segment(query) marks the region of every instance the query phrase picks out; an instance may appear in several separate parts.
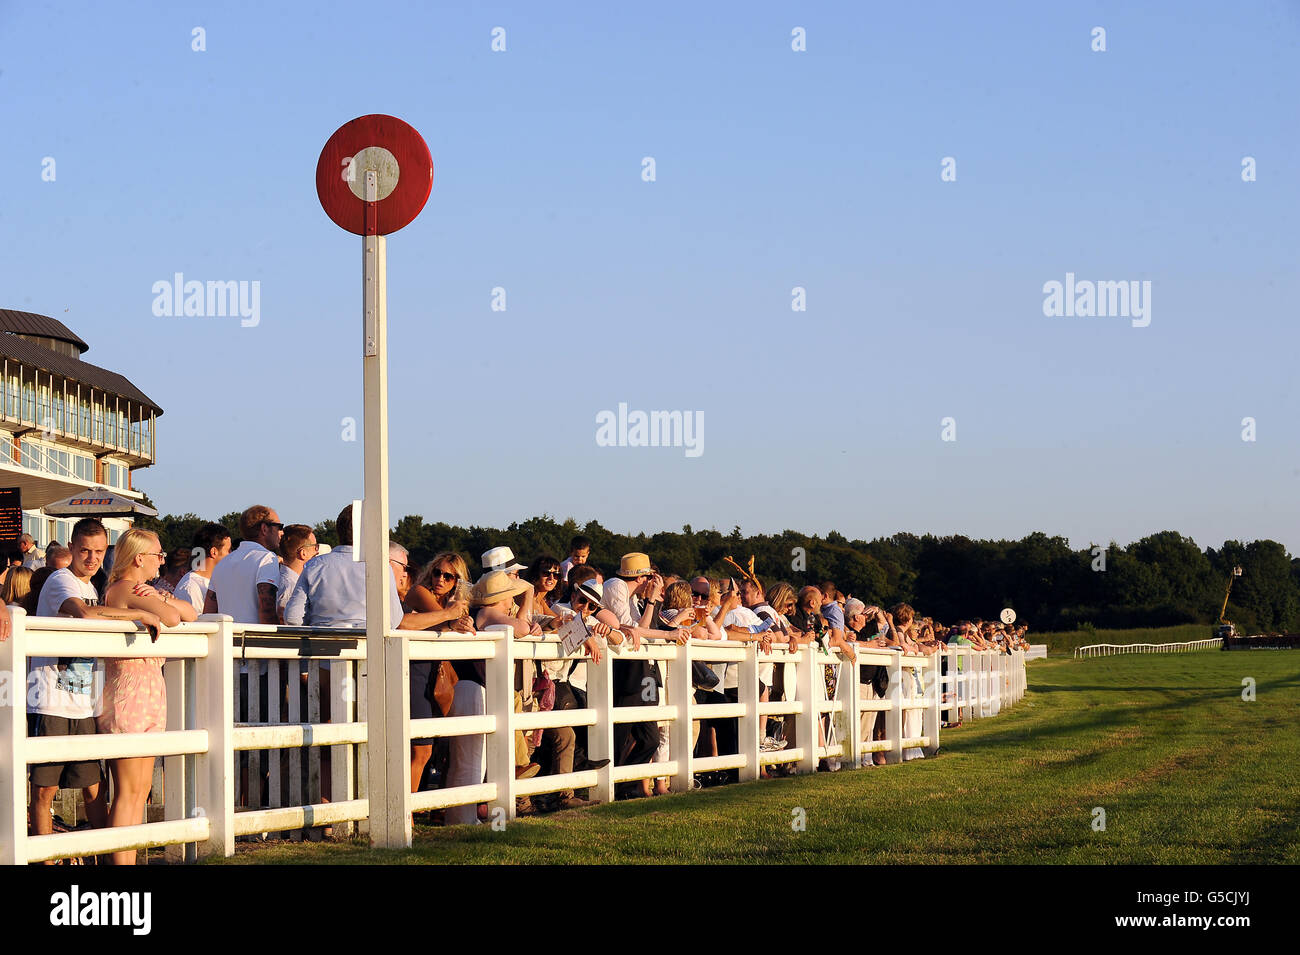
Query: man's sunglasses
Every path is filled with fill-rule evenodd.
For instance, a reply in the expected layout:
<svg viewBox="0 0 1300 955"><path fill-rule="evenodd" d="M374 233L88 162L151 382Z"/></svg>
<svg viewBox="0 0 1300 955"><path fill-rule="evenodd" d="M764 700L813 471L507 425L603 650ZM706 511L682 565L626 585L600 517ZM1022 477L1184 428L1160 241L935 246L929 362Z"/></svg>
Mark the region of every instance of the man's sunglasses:
<svg viewBox="0 0 1300 955"><path fill-rule="evenodd" d="M282 531L285 525L281 522L275 522L267 520L259 522L262 524L271 527L272 529Z"/></svg>

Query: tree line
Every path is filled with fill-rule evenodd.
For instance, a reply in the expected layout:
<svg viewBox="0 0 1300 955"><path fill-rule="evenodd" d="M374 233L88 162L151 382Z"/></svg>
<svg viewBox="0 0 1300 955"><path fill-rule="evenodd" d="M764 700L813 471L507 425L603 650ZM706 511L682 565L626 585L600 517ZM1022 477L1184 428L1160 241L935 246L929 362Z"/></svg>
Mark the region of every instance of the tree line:
<svg viewBox="0 0 1300 955"><path fill-rule="evenodd" d="M1065 538L1036 531L1017 541L901 533L871 541L849 540L835 531L823 537L787 530L775 535L744 535L738 526L725 535L715 529L630 535L616 534L594 521L582 525L541 516L500 528L427 523L418 514L399 519L390 537L409 549L413 569L443 550L462 554L474 574L481 554L492 546L508 545L525 565L542 553L563 560L571 538L580 533L593 541L589 561L607 574L615 573L622 553L645 551L663 574L727 577L735 573L723 560L731 556L744 566L752 554L756 573L764 582L784 580L797 586L831 580L844 592L876 604L908 603L945 624L964 618L994 619L1006 606L1037 631L1161 626L1216 621L1233 566L1241 566L1244 574L1235 579L1226 616L1243 632L1300 631L1300 564L1275 540L1232 541L1204 550L1176 531L1163 531L1127 544L1071 550ZM166 550L190 546L194 532L207 520L189 513L137 519L137 525L157 532ZM338 540L332 519L315 524L317 540L334 545ZM219 518L238 542L238 511Z"/></svg>

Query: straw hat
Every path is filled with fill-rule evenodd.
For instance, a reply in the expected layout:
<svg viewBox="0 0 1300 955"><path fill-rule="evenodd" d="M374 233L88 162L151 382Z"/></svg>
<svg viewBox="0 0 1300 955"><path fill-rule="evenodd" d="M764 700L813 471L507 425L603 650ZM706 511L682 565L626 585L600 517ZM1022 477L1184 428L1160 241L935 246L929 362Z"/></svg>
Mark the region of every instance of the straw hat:
<svg viewBox="0 0 1300 955"><path fill-rule="evenodd" d="M646 554L638 552L633 552L625 555L621 558L618 576L623 577L637 577L651 574L650 560Z"/></svg>
<svg viewBox="0 0 1300 955"><path fill-rule="evenodd" d="M527 591L531 585L524 581L517 580L498 570L483 575L474 585L471 591L471 605L477 607L488 606Z"/></svg>

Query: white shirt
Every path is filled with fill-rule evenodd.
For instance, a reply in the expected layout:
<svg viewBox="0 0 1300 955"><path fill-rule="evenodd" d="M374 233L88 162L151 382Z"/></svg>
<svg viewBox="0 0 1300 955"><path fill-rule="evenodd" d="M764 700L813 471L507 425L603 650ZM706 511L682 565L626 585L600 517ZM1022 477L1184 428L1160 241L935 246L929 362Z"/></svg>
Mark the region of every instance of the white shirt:
<svg viewBox="0 0 1300 955"><path fill-rule="evenodd" d="M633 616L636 612L632 599L628 583L620 578L613 578L606 581L602 588L602 603L604 607L614 613L620 624L636 626L640 626L640 615Z"/></svg>
<svg viewBox="0 0 1300 955"><path fill-rule="evenodd" d="M277 584L279 577L277 556L255 541L245 540L233 551L218 563L212 574L209 587L216 595L219 613L231 616L236 623L259 623L257 596L257 585L261 583Z"/></svg>
<svg viewBox="0 0 1300 955"><path fill-rule="evenodd" d="M198 613L202 615L207 592L210 586L210 579L194 571L190 571L180 579L173 592L174 596L187 601L194 606Z"/></svg>
<svg viewBox="0 0 1300 955"><path fill-rule="evenodd" d="M720 623L724 639L731 639L725 631L726 626L746 627L757 626L763 623L755 612L744 606L740 606L728 612ZM738 689L739 663L718 663L712 665L712 669L719 677L719 685L716 690Z"/></svg>
<svg viewBox="0 0 1300 955"><path fill-rule="evenodd" d="M278 580L276 605L282 620L290 597L301 574L282 562L279 567L279 576Z"/></svg>
<svg viewBox="0 0 1300 955"><path fill-rule="evenodd" d="M75 719L97 716L101 712L104 676L103 663L79 658L61 661L66 665L60 670L59 659L47 657L29 658L28 683L28 712ZM52 573L42 588L36 616L58 616L60 609L68 598L78 598L89 606L99 605L99 597L92 583L78 579L67 567Z"/></svg>

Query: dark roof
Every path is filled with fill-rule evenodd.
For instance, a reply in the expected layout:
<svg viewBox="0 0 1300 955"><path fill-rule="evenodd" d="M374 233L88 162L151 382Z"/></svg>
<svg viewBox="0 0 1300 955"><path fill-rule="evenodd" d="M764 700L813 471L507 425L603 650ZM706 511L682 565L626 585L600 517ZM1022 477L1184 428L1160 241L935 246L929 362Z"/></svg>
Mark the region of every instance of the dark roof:
<svg viewBox="0 0 1300 955"><path fill-rule="evenodd" d="M52 318L34 313L0 308L0 332L6 332L52 338L74 344L83 354L90 346L76 335L62 323Z"/></svg>
<svg viewBox="0 0 1300 955"><path fill-rule="evenodd" d="M122 375L85 362L75 357L58 352L13 334L0 334L0 356L7 356L34 367L134 401L146 406L161 416L162 409ZM75 341L79 341L57 321L39 316L31 316L60 328ZM8 315L29 313L3 312Z"/></svg>

